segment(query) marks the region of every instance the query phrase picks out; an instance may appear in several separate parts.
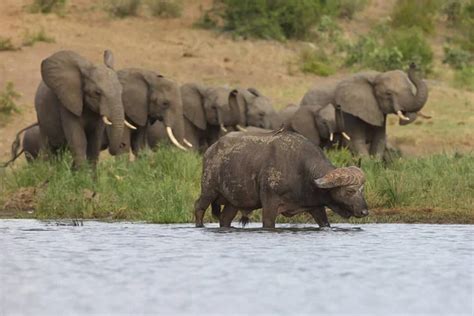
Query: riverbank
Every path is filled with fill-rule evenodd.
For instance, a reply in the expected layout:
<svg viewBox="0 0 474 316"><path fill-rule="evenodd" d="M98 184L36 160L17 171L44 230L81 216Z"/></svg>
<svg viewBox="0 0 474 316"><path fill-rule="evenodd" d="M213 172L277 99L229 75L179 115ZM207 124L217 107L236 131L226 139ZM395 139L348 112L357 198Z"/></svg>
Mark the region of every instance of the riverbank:
<svg viewBox="0 0 474 316"><path fill-rule="evenodd" d="M201 157L193 153L184 153L172 148L163 148L155 152L148 152L134 162L130 162L124 157L117 159L105 159L100 162L97 173L97 180L93 179L91 172L87 170L72 172L69 168L71 160L68 155L54 162L36 162L32 164L21 164L3 171L0 187L0 217L9 218L61 219L68 218L144 221L154 223L180 223L193 222L193 204L200 191ZM449 155L443 154L413 158L397 158L387 165L380 161L363 160L361 165L366 174L367 182L365 191L371 214L364 219L349 219L350 223L427 223L474 224L474 153ZM356 162L347 151L328 152L332 162L338 166L352 165ZM299 216L288 220L292 222L313 223L309 216ZM329 211L331 223L347 221ZM254 220L259 220L259 212L254 212ZM213 220L207 211L207 221ZM289 221L280 216L279 221Z"/></svg>

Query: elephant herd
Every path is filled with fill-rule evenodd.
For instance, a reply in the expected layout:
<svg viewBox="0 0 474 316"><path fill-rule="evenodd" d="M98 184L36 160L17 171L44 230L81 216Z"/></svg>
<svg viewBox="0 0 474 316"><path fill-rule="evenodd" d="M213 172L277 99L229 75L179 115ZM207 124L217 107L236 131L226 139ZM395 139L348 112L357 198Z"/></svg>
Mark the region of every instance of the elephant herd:
<svg viewBox="0 0 474 316"><path fill-rule="evenodd" d="M131 152L136 156L144 147L156 148L160 142L169 142L183 150L196 150L202 153L222 136L234 130L251 132L277 130L281 127L304 136L314 144L324 148L336 145L348 147L354 154L382 157L386 148L386 116L392 113L398 115L401 126L414 122L427 100L428 94L426 83L418 77L415 64L410 65L407 74L399 70L384 72L365 72L347 76L338 82L316 86L304 95L299 105L290 105L278 112L274 108L270 99L254 88L236 89L221 86L210 87L195 83L186 83L182 85L154 71L136 68L114 70L114 55L107 49L104 53L104 64L94 64L73 51L59 51L41 62L41 82L36 92L35 103L38 122L20 131L12 147L12 161L24 151L28 160L37 158L41 152L47 157L56 153L63 148L69 148L73 157L73 167L78 168L87 161L95 167L101 150L107 149L113 155ZM19 137L24 132L22 146Z"/></svg>

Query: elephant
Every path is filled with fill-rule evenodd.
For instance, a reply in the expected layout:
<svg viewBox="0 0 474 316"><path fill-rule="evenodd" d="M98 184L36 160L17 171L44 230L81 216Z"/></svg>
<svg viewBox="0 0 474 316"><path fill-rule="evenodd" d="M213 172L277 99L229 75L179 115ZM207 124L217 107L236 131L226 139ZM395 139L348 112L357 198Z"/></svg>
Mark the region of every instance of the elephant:
<svg viewBox="0 0 474 316"><path fill-rule="evenodd" d="M345 131L351 138L350 142L343 141L353 153L365 156L369 155L382 158L386 147L386 115L393 113L398 115L400 125L406 125L416 120L417 116L430 118L419 112L426 103L428 96L427 84L418 76L416 66L412 62L406 74L400 70L387 71L382 73L373 71L355 74L335 84L330 84L326 86L308 91L303 98L300 104L304 106L317 104L321 106L330 103L340 106L343 113ZM412 90L413 85L416 89L416 94Z"/></svg>
<svg viewBox="0 0 474 316"><path fill-rule="evenodd" d="M230 227L232 220L240 209L246 216L254 210L262 208L263 228L274 228L276 219L279 214L290 217L303 212L309 212L321 228L329 225L325 208L328 207L341 216L348 218L352 216L363 217L368 215L368 208L364 196L365 177L363 171L355 166L339 168L333 166L320 148L301 135L283 129L276 132L266 133L232 132L222 137L204 153L200 195L194 204L195 222L196 227L203 227L203 219L206 209L211 205L213 214L219 217L220 227ZM225 206L221 212L221 205Z"/></svg>
<svg viewBox="0 0 474 316"><path fill-rule="evenodd" d="M15 138L11 146L11 159L8 161L2 164L2 167L6 167L15 161L19 157L24 153L26 160L30 162L38 158L40 150L40 132L38 123L34 123L18 131ZM23 139L20 138L23 133Z"/></svg>
<svg viewBox="0 0 474 316"><path fill-rule="evenodd" d="M229 104L234 101L234 107L238 107L240 113L239 120L239 124L236 126L238 130L243 131L248 126L260 128L262 129L273 130L277 129L281 126L282 122L278 114L273 107L271 100L263 95L255 88L249 88L247 89L233 89L229 95Z"/></svg>
<svg viewBox="0 0 474 316"><path fill-rule="evenodd" d="M327 148L331 147L337 143L337 141L343 137L350 140L350 138L344 131L344 122L342 116L342 112L338 106L337 109L334 105L329 103L323 106L299 106L292 104L283 109L279 112L280 116L284 121L284 125L287 130L296 132L304 136L314 144L323 148Z"/></svg>
<svg viewBox="0 0 474 316"><path fill-rule="evenodd" d="M124 107L126 119L134 125L137 129L124 131L123 147L122 151L127 152L131 149L135 157L147 145L147 130L158 120L163 126L166 137L168 137L174 145L183 150L188 150L183 144L189 143L185 141L184 136L183 105L179 85L175 82L155 72L142 69L130 68L118 71L118 78L123 88L122 99ZM106 147L108 137L105 138L102 148ZM106 136L109 134L109 128L107 128Z"/></svg>
<svg viewBox="0 0 474 316"><path fill-rule="evenodd" d="M231 89L224 87L206 87L202 85L194 83L186 83L181 86L181 94L183 105L183 116L186 144L199 152L203 152L220 137L228 132L228 128L237 125L239 121L239 108L235 105L230 105L228 100ZM164 126L160 123L156 121L151 127L148 133L148 140L150 147L154 147L160 140L164 139Z"/></svg>
<svg viewBox="0 0 474 316"><path fill-rule="evenodd" d="M113 155L120 151L123 130L125 125L134 128L131 124L125 121L123 104L121 96L122 88L117 75L113 68L113 53L107 49L104 53L104 65L95 65L75 52L64 50L55 53L41 62L41 72L42 80L37 89L35 97L35 106L40 133L40 148L45 154L56 153L59 149L67 146L72 153L74 169L82 167L88 160L95 169L98 160L103 132L106 124L111 126L109 149Z"/></svg>

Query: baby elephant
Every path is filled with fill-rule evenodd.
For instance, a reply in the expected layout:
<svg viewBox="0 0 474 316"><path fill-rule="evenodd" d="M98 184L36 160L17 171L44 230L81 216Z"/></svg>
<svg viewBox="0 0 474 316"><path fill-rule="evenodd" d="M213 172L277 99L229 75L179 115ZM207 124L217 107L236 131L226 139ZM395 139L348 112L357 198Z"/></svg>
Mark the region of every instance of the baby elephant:
<svg viewBox="0 0 474 316"><path fill-rule="evenodd" d="M201 182L201 195L195 203L195 213L196 227L202 227L205 210L212 204L213 214L220 215L220 227L229 227L239 209L245 214L262 207L263 228L274 228L276 219L279 214L290 217L305 211L310 213L319 226L330 226L324 208L328 207L341 216L347 218L352 216L363 217L368 215L367 205L363 195L365 178L363 171L354 166L341 168L334 167L326 157L321 149L299 134L281 129L277 132L265 133L253 133L233 132L221 138L206 151L203 162L203 172ZM225 205L221 214L220 206Z"/></svg>

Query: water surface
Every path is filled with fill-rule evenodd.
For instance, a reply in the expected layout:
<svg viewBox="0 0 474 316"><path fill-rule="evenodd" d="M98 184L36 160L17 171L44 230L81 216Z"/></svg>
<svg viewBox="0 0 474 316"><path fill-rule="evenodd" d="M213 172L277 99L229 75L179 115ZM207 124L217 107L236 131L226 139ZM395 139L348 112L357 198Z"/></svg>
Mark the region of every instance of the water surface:
<svg viewBox="0 0 474 316"><path fill-rule="evenodd" d="M189 225L156 225L136 223L119 223L85 222L83 227L58 226L53 222L43 222L31 220L0 220L0 315L135 314L261 314L278 315L353 314L368 315L413 314L446 315L460 314L473 315L473 282L474 225L404 225L392 224L348 225L338 224L333 230L322 230L310 225L281 225L275 230L260 230L257 224L245 229L219 229L214 224L199 230Z"/></svg>

